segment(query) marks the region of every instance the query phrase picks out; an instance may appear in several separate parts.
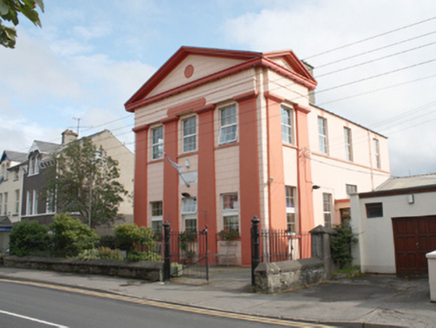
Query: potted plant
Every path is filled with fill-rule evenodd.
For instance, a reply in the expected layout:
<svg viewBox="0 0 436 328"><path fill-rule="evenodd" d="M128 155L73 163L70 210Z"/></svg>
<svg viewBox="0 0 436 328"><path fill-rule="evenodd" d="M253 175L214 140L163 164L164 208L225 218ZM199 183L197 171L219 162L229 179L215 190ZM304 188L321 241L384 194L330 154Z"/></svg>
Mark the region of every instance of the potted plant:
<svg viewBox="0 0 436 328"><path fill-rule="evenodd" d="M240 238L239 231L237 230L230 230L226 228L226 229L221 230L218 234L218 237L222 240L226 241L230 241L235 240Z"/></svg>

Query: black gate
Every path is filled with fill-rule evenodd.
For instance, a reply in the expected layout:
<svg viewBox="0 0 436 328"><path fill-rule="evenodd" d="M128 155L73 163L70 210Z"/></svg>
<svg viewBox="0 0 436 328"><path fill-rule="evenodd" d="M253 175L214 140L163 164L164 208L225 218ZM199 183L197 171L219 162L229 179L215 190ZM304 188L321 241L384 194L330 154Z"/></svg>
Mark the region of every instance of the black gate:
<svg viewBox="0 0 436 328"><path fill-rule="evenodd" d="M177 277L181 276L209 280L208 242L207 226L203 231L173 231L169 229L169 225L164 224L165 232L165 280L167 280L171 277Z"/></svg>

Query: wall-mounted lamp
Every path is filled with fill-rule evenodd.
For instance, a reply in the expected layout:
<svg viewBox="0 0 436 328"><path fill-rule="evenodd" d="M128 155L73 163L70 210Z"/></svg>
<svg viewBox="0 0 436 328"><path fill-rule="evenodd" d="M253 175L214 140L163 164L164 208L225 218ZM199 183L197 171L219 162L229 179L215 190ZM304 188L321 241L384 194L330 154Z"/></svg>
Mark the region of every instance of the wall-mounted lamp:
<svg viewBox="0 0 436 328"><path fill-rule="evenodd" d="M313 190L320 189L320 186L316 185L313 185L312 188Z"/></svg>
<svg viewBox="0 0 436 328"><path fill-rule="evenodd" d="M190 163L189 159L186 159L185 164L186 167L189 168L190 168Z"/></svg>
<svg viewBox="0 0 436 328"><path fill-rule="evenodd" d="M270 177L269 179L269 183L272 183L274 181L274 177Z"/></svg>
<svg viewBox="0 0 436 328"><path fill-rule="evenodd" d="M409 194L407 200L408 198L408 203L410 204L414 204L414 195L413 194Z"/></svg>
<svg viewBox="0 0 436 328"><path fill-rule="evenodd" d="M184 192L180 194L185 198L191 198L191 195L189 194L190 193Z"/></svg>

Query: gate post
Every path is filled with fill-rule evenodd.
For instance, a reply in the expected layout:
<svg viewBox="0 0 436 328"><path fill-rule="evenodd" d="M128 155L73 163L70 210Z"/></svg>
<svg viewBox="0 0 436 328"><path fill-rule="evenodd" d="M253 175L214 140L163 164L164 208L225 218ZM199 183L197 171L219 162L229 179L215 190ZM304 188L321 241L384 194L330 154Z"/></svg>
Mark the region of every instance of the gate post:
<svg viewBox="0 0 436 328"><path fill-rule="evenodd" d="M259 264L260 262L259 231L259 224L260 220L255 215L254 218L250 221L252 222L251 235L251 240L252 258L251 263L252 261L252 268L251 272L252 278L252 286L255 286L255 277L254 272L256 268Z"/></svg>
<svg viewBox="0 0 436 328"><path fill-rule="evenodd" d="M163 223L164 231L164 278L163 276L164 281L166 281L170 280L171 272L171 266L170 245L170 225L168 221L165 221L165 223Z"/></svg>

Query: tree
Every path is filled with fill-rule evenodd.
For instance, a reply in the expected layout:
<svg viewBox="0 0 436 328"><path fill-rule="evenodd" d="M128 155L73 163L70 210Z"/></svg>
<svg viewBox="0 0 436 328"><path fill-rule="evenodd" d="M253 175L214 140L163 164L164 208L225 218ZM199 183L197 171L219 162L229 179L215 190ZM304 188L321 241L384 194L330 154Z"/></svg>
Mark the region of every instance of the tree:
<svg viewBox="0 0 436 328"><path fill-rule="evenodd" d="M104 150L101 146L98 150L96 146L89 138L82 138L81 140L73 142L63 149L51 155L55 164L50 167L47 176L48 185L45 188L47 193L43 193L42 197L47 199L51 195L55 195L57 212L79 213L81 221L89 225L93 228L100 225L110 225L117 219L122 219L122 216L118 215L119 204L127 193L122 184L117 181L119 177L118 162L105 154Z"/></svg>
<svg viewBox="0 0 436 328"><path fill-rule="evenodd" d="M17 32L15 28L6 26L3 23L3 21L7 21L12 22L16 27L19 23L18 14L21 13L29 19L35 25L41 27L41 23L36 8L38 5L42 12L44 12L44 7L43 0L0 0L0 44L7 48L14 48L16 42Z"/></svg>

